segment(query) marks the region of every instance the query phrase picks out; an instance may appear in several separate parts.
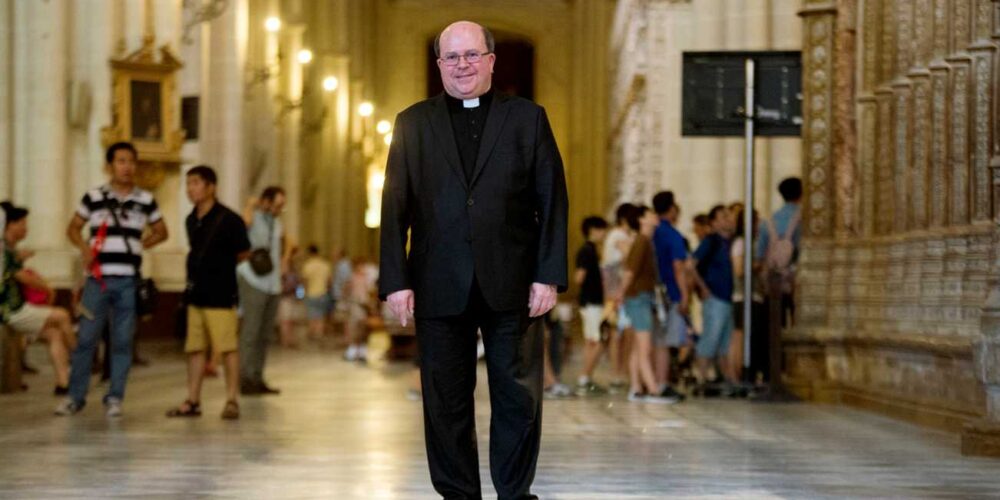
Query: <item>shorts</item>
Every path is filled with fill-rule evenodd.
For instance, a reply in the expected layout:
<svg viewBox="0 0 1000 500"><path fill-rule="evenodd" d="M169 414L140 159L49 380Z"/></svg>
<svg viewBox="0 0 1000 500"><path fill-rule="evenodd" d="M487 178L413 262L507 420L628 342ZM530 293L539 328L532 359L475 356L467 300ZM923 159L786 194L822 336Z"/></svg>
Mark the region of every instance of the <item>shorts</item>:
<svg viewBox="0 0 1000 500"><path fill-rule="evenodd" d="M585 341L599 342L601 339L601 324L603 320L603 314L604 310L603 306L591 304L589 305L581 306L579 310L582 322L582 329Z"/></svg>
<svg viewBox="0 0 1000 500"><path fill-rule="evenodd" d="M733 315L733 304L710 295L703 303L703 329L696 348L697 357L710 359L724 356L728 351L730 340L734 326Z"/></svg>
<svg viewBox="0 0 1000 500"><path fill-rule="evenodd" d="M205 352L210 345L213 352L222 353L232 352L238 350L238 317L236 308L206 308L194 306L188 306L187 313L187 337L185 345L185 353Z"/></svg>
<svg viewBox="0 0 1000 500"><path fill-rule="evenodd" d="M669 306L666 322L663 324L658 323L655 328L653 337L654 345L658 347L681 347L687 342L688 330L687 323L684 317L680 312L679 304L674 303Z"/></svg>
<svg viewBox="0 0 1000 500"><path fill-rule="evenodd" d="M27 303L25 303L22 307L10 314L7 324L10 328L26 337L29 343L37 341L40 334L52 313L54 308L49 306L43 306Z"/></svg>
<svg viewBox="0 0 1000 500"><path fill-rule="evenodd" d="M331 303L329 295L322 295L315 297L306 297L305 302L306 310L308 319L312 320L323 319L328 315L331 309Z"/></svg>
<svg viewBox="0 0 1000 500"><path fill-rule="evenodd" d="M642 292L635 296L626 298L624 302L624 309L632 328L638 332L652 332L654 326L653 315L653 296L652 292Z"/></svg>

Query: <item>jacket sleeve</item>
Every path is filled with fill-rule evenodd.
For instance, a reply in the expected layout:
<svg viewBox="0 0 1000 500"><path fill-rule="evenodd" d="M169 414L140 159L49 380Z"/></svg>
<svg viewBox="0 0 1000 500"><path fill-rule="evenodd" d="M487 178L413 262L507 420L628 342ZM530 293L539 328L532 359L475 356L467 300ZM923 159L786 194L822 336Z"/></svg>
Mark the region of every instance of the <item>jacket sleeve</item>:
<svg viewBox="0 0 1000 500"><path fill-rule="evenodd" d="M540 109L537 117L534 161L536 215L539 226L539 238L534 282L555 285L560 293L566 291L568 283L567 270L567 233L568 199L562 160L544 109Z"/></svg>
<svg viewBox="0 0 1000 500"><path fill-rule="evenodd" d="M389 294L406 289L411 289L406 253L407 238L412 218L411 204L412 200L406 149L407 134L406 130L406 120L398 115L393 131L393 137L388 154L381 206L381 218L379 296L381 300L385 300Z"/></svg>

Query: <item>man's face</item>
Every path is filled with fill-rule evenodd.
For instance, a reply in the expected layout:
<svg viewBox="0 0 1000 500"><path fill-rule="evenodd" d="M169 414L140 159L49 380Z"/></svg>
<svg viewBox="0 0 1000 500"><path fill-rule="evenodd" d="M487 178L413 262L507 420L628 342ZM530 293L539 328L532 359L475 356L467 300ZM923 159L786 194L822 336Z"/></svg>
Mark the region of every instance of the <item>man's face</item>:
<svg viewBox="0 0 1000 500"><path fill-rule="evenodd" d="M272 215L277 216L281 215L286 202L286 198L284 194L278 193L274 198L267 209Z"/></svg>
<svg viewBox="0 0 1000 500"><path fill-rule="evenodd" d="M458 99L471 99L486 93L490 88L495 58L495 54L487 54L487 48L482 28L474 23L460 22L447 27L440 37L440 56L437 61L445 91L450 95ZM467 57L480 55L478 62L470 63Z"/></svg>
<svg viewBox="0 0 1000 500"><path fill-rule="evenodd" d="M134 184L136 169L136 156L129 150L120 149L115 151L112 161L109 167L111 171L112 181L117 184L126 185L130 185Z"/></svg>
<svg viewBox="0 0 1000 500"><path fill-rule="evenodd" d="M207 182L198 175L187 175L186 184L187 195L190 201L194 204L200 203L212 198L215 192L215 186Z"/></svg>
<svg viewBox="0 0 1000 500"><path fill-rule="evenodd" d="M597 243L603 242L607 234L607 229L601 228L595 228L591 230L591 235L590 240Z"/></svg>
<svg viewBox="0 0 1000 500"><path fill-rule="evenodd" d="M27 216L18 221L9 223L6 226L4 238L9 244L15 244L23 240L27 235Z"/></svg>
<svg viewBox="0 0 1000 500"><path fill-rule="evenodd" d="M715 232L724 233L732 231L734 228L732 221L733 218L728 210L721 210L717 212L715 217L712 221L712 228Z"/></svg>

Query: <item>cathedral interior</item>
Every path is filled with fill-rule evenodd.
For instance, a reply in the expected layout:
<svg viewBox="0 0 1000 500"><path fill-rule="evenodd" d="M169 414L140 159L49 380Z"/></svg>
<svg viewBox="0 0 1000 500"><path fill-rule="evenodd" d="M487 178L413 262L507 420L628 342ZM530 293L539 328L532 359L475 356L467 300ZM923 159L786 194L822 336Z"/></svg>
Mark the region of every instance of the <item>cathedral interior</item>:
<svg viewBox="0 0 1000 500"><path fill-rule="evenodd" d="M395 117L410 105L443 92L434 40L445 26L463 18L489 27L496 37L494 89L544 106L566 170L570 253L585 243L579 223L593 214L612 220L622 202L649 204L658 191L671 190L682 212L676 229L695 242L694 216L718 204L749 203L766 219L784 206L777 185L791 176L802 179L801 237L794 290L795 314L777 334L778 386L792 403L690 397L677 406L630 406L623 396L547 400L535 491L543 498L588 499L693 498L994 498L1000 494L1000 52L1000 0L0 0L0 198L30 209L27 264L53 285L56 304L68 304L87 273L65 231L85 190L108 182L105 148L121 140L137 145L137 186L154 194L171 237L144 256L142 270L161 290L156 311L138 325L139 346L150 365L132 371L128 416L112 424L93 411L73 420L51 418L47 349L32 343L24 355L42 374L19 372L20 337L4 329L0 404L0 498L216 497L253 498L435 498L425 470L420 404L403 397L411 382L406 342L375 324L367 348L386 353L364 367L343 363L336 340L292 349L274 345L268 373L285 391L279 398L245 398L241 421L166 421L162 411L183 395L185 372L173 325L186 282L188 200L184 175L195 165L210 165L218 174L218 201L240 213L266 186L281 185L288 199L281 219L288 243L378 263L381 204ZM759 56L759 133L752 140L750 179L743 118L736 109L744 97L742 60ZM490 420L483 368L476 406L483 465ZM575 311L564 318L569 346L581 345ZM580 360L571 346L564 378L573 380ZM696 73L697 63L714 58L731 64ZM221 382L208 381L205 398L221 401ZM572 312L578 289L573 285L559 303ZM304 329L305 321L291 312L290 329Z"/></svg>

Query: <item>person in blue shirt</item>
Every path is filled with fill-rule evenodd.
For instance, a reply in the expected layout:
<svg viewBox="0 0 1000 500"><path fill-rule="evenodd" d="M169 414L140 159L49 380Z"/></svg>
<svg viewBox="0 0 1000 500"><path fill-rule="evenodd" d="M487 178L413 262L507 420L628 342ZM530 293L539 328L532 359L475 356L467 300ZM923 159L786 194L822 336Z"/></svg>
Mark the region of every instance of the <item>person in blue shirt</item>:
<svg viewBox="0 0 1000 500"><path fill-rule="evenodd" d="M653 237L659 281L665 286L668 300L666 322L654 333L654 367L661 392L669 390L670 348L680 348L685 344L687 337L687 324L685 317L688 313L689 302L686 272L685 268L688 258L687 246L683 237L675 226L680 214L680 210L673 193L668 190L654 195L653 206L660 220Z"/></svg>
<svg viewBox="0 0 1000 500"><path fill-rule="evenodd" d="M803 191L801 179L796 177L791 177L783 180L778 187L779 192L786 203L773 214L770 223L761 224L755 252L757 260L765 261L770 246L775 240L786 237L791 228L790 238L794 247L794 252L789 269L775 270L770 271L779 271L781 275L781 290L782 312L781 323L783 327L791 324L790 318L794 317L794 280L796 264L801 246L801 202Z"/></svg>
<svg viewBox="0 0 1000 500"><path fill-rule="evenodd" d="M705 382L711 364L718 360L722 360L727 354L734 325L732 297L734 286L732 262L730 257L731 239L735 226L730 213L724 206L720 205L713 208L708 215L714 231L703 239L694 253L696 283L702 300L703 320L703 329L696 348L697 366L696 374L700 382ZM727 383L739 382L726 362L719 364Z"/></svg>

